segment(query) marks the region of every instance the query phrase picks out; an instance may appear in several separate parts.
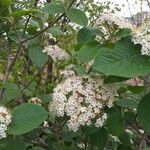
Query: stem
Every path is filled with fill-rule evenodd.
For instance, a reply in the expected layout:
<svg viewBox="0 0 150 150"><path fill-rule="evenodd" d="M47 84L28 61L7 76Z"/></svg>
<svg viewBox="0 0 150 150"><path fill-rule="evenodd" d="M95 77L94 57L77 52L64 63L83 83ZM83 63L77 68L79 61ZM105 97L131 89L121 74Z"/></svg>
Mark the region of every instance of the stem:
<svg viewBox="0 0 150 150"><path fill-rule="evenodd" d="M37 37L43 33L48 29L58 22L64 15L65 17L66 12L70 9L76 0L72 0L72 1L65 12L61 14L58 18L48 25L47 27L43 29L33 36L29 37L29 38L24 40L23 42L22 40L22 44L28 41Z"/></svg>

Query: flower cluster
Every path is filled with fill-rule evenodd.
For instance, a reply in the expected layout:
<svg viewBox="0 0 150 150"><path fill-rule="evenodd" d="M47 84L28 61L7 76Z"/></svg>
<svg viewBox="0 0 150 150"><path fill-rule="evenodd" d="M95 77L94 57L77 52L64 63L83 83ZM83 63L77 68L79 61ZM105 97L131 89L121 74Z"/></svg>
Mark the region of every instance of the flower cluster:
<svg viewBox="0 0 150 150"><path fill-rule="evenodd" d="M30 99L29 102L29 103L33 103L39 105L41 105L42 102L40 98L36 97L34 97Z"/></svg>
<svg viewBox="0 0 150 150"><path fill-rule="evenodd" d="M11 115L7 110L7 109L2 106L0 108L0 139L5 138L6 138L6 134L7 126L10 124L11 120Z"/></svg>
<svg viewBox="0 0 150 150"><path fill-rule="evenodd" d="M146 55L150 56L150 22L146 22L144 23L140 26L134 29L133 30L133 36L132 41L136 44L141 44L142 46L141 53L142 55Z"/></svg>
<svg viewBox="0 0 150 150"><path fill-rule="evenodd" d="M49 111L55 115L59 117L68 116L69 118L67 125L69 129L74 131L75 132L77 131L80 126L91 125L91 123L95 123L96 128L97 127L101 127L104 123L105 119L106 120L107 116L108 115L103 112L103 109L105 106L112 107L114 101L114 97L116 94L116 89L113 87L106 85L103 84L103 80L101 79L97 80L89 76L83 77L73 76L68 78L63 82L57 85L53 93L53 102L50 104Z"/></svg>
<svg viewBox="0 0 150 150"><path fill-rule="evenodd" d="M97 35L97 40L102 42L109 39L111 37L112 37L113 34L117 32L115 31L118 31L118 29L122 29L127 28L132 29L132 27L133 25L126 19L122 17L120 17L112 13L105 13L101 15L99 19L97 19L95 26L95 28L99 29L100 32L98 36Z"/></svg>
<svg viewBox="0 0 150 150"><path fill-rule="evenodd" d="M104 13L106 14L102 14L102 16L100 16L100 17L97 21L96 26L99 26L104 25L105 27L106 24L110 26L115 26L115 25L119 28L121 29L126 28L132 28L132 25L129 23L130 22L125 19L126 18L120 17L112 13Z"/></svg>
<svg viewBox="0 0 150 150"><path fill-rule="evenodd" d="M56 61L54 62L64 60L67 59L69 57L67 53L63 50L61 49L56 45L49 45L45 47L43 51L43 53L47 53L53 60L54 61Z"/></svg>

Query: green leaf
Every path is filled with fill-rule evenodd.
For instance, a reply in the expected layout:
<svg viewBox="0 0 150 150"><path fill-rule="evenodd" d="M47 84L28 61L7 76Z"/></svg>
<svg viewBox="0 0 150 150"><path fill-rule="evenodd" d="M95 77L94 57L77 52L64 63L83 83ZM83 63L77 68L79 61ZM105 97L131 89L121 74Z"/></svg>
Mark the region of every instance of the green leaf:
<svg viewBox="0 0 150 150"><path fill-rule="evenodd" d="M65 9L63 5L62 4L52 3L48 3L42 8L44 9L42 9L44 13L51 14L57 14L65 12Z"/></svg>
<svg viewBox="0 0 150 150"><path fill-rule="evenodd" d="M117 101L116 104L116 105L126 108L134 109L137 108L139 102L135 99L121 99Z"/></svg>
<svg viewBox="0 0 150 150"><path fill-rule="evenodd" d="M47 118L48 114L46 110L42 107L38 105L29 103L27 104L23 104L19 106L14 108L12 112L12 121L9 127L8 128L8 133L10 134L17 135L26 133L36 128L37 127Z"/></svg>
<svg viewBox="0 0 150 150"><path fill-rule="evenodd" d="M140 51L139 47L135 46L128 37L126 38L124 38L118 42L113 50L105 48L104 48L100 51L99 52L95 60L93 67L97 72L106 74L107 75L112 75L117 76L128 77L143 76L149 73L150 73L150 58L147 56L142 56Z"/></svg>
<svg viewBox="0 0 150 150"><path fill-rule="evenodd" d="M52 95L50 94L44 94L46 95L41 95L40 98L42 101L42 103L49 103L52 99Z"/></svg>
<svg viewBox="0 0 150 150"><path fill-rule="evenodd" d="M26 150L26 143L18 139L19 140L15 139L13 139L9 140L6 144L7 145L3 147L2 150Z"/></svg>
<svg viewBox="0 0 150 150"><path fill-rule="evenodd" d="M36 67L41 68L43 67L48 60L48 55L47 55L42 52L43 49L42 48L38 46L33 45L29 47L29 56L32 61L32 62Z"/></svg>
<svg viewBox="0 0 150 150"><path fill-rule="evenodd" d="M114 36L120 38L128 36L132 33L131 29L126 29L128 28L124 29L120 29Z"/></svg>
<svg viewBox="0 0 150 150"><path fill-rule="evenodd" d="M67 16L70 20L72 22L78 24L82 26L86 26L88 23L88 19L86 15L82 10L74 8L72 8L68 11L67 12L66 14Z"/></svg>
<svg viewBox="0 0 150 150"><path fill-rule="evenodd" d="M127 110L124 114L123 118L126 120L129 120L127 121L132 123L135 119L135 115L134 112L128 111Z"/></svg>
<svg viewBox="0 0 150 150"><path fill-rule="evenodd" d="M82 134L81 130L76 131L78 132L69 131L65 132L62 133L63 140L66 141L71 141L75 138L81 137L82 135Z"/></svg>
<svg viewBox="0 0 150 150"><path fill-rule="evenodd" d="M86 68L80 65L75 65L73 68L73 69L76 73L76 74L81 76L86 75L87 71Z"/></svg>
<svg viewBox="0 0 150 150"><path fill-rule="evenodd" d="M109 133L115 136L117 136L121 135L125 128L125 126L124 122L119 113L115 112L116 113L112 113L108 118L106 122L106 123L108 130Z"/></svg>
<svg viewBox="0 0 150 150"><path fill-rule="evenodd" d="M8 90L4 91L3 97L3 101L5 104L10 102L12 100L21 96L21 94L19 90Z"/></svg>
<svg viewBox="0 0 150 150"><path fill-rule="evenodd" d="M132 148L125 146L121 144L117 147L117 150L134 150Z"/></svg>
<svg viewBox="0 0 150 150"><path fill-rule="evenodd" d="M108 134L105 128L101 128L99 131L90 135L89 135L91 140L91 144L98 147L98 150L103 150L105 146L108 139Z"/></svg>
<svg viewBox="0 0 150 150"><path fill-rule="evenodd" d="M17 43L19 43L18 36L23 38L24 39L28 38L29 36L26 34L22 35L22 31L21 30L17 30L17 35L16 32L12 31L11 30L8 34L8 37L13 41Z"/></svg>
<svg viewBox="0 0 150 150"><path fill-rule="evenodd" d="M138 94L144 92L145 89L147 89L143 86L129 86L127 87L129 91L130 91L134 94Z"/></svg>
<svg viewBox="0 0 150 150"><path fill-rule="evenodd" d="M114 76L108 76L104 79L104 83L113 83L125 81L129 79L129 78L120 77Z"/></svg>
<svg viewBox="0 0 150 150"><path fill-rule="evenodd" d="M123 132L119 137L119 139L122 144L122 145L126 146L130 146L128 147L132 146L132 145L129 134L127 132Z"/></svg>
<svg viewBox="0 0 150 150"><path fill-rule="evenodd" d="M150 112L149 114L150 108L150 94L148 94L144 96L140 102L138 106L137 113L138 111L138 118L141 125L144 130L150 134Z"/></svg>
<svg viewBox="0 0 150 150"><path fill-rule="evenodd" d="M40 147L33 147L32 150L46 150Z"/></svg>
<svg viewBox="0 0 150 150"><path fill-rule="evenodd" d="M90 134L92 134L100 130L98 129L100 128L98 128L94 126L85 126L83 127L82 128L82 132L89 135Z"/></svg>
<svg viewBox="0 0 150 150"><path fill-rule="evenodd" d="M4 84L3 85L4 90L5 88L3 96L3 101L1 101L5 104L6 104L12 100L21 96L21 93L19 88L17 84L9 82L7 82Z"/></svg>
<svg viewBox="0 0 150 150"><path fill-rule="evenodd" d="M77 39L78 43L82 44L94 41L96 37L97 32L98 31L90 27L84 27L80 29L77 35Z"/></svg>
<svg viewBox="0 0 150 150"><path fill-rule="evenodd" d="M19 10L11 13L10 16L12 16L16 18L17 18L28 15L38 13L41 11L34 9L30 10Z"/></svg>
<svg viewBox="0 0 150 150"><path fill-rule="evenodd" d="M49 28L46 32L50 33L55 37L56 37L60 36L64 34L62 31L57 28Z"/></svg>
<svg viewBox="0 0 150 150"><path fill-rule="evenodd" d="M21 90L24 89L23 91L24 91L24 94L29 97L30 96L30 97L33 97L34 96L34 92L36 91L37 88L37 83L35 81L32 81L28 87L26 87L26 88L22 86L21 86ZM27 85L30 81L28 80L28 81L25 81L25 85ZM25 88L25 89L24 88Z"/></svg>
<svg viewBox="0 0 150 150"><path fill-rule="evenodd" d="M83 63L91 61L95 58L97 54L101 49L102 46L97 42L92 42L88 43L82 46L81 48L77 53L77 55L81 63Z"/></svg>
<svg viewBox="0 0 150 150"><path fill-rule="evenodd" d="M7 82L3 84L2 87L8 90L15 90L15 89L19 90L19 89L18 85L12 82Z"/></svg>

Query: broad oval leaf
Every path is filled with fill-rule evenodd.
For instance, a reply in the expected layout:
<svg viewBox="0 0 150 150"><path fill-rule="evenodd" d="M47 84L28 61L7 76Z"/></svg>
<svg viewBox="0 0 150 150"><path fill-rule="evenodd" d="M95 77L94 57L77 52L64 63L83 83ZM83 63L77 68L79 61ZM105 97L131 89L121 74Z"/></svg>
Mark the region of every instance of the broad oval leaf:
<svg viewBox="0 0 150 150"><path fill-rule="evenodd" d="M150 134L150 112L149 114L150 108L150 94L147 94L147 95L143 97L138 106L138 118L140 123L144 130Z"/></svg>
<svg viewBox="0 0 150 150"><path fill-rule="evenodd" d="M49 14L57 14L65 12L65 9L62 4L52 3L47 3L43 8L43 12Z"/></svg>
<svg viewBox="0 0 150 150"><path fill-rule="evenodd" d="M12 121L8 128L8 130L7 130L9 134L17 135L26 133L36 128L37 127L47 118L48 114L46 110L42 107L38 105L29 103L27 104L23 104L19 106L14 108L12 112Z"/></svg>
<svg viewBox="0 0 150 150"><path fill-rule="evenodd" d="M84 62L92 61L94 58L95 60L95 58L97 54L100 50L102 46L97 42L95 41L93 42L88 43L84 45L83 45L79 51L78 50L77 55L81 63L86 63Z"/></svg>
<svg viewBox="0 0 150 150"><path fill-rule="evenodd" d="M93 67L93 69L100 73L103 73L107 75L111 75L124 77L128 77L143 76L149 73L150 73L150 57L141 55L140 48L134 45L129 38L129 37L121 39L121 40L116 44L114 49L110 49L104 48L100 51L99 52L95 60Z"/></svg>
<svg viewBox="0 0 150 150"><path fill-rule="evenodd" d="M96 37L97 33L97 30L90 27L84 27L80 29L77 35L77 39L78 43L82 44L94 41Z"/></svg>
<svg viewBox="0 0 150 150"><path fill-rule="evenodd" d="M21 93L19 88L17 84L10 82L6 82L6 83L2 85L5 90L4 91L2 103L6 104L10 102L12 100L21 96Z"/></svg>
<svg viewBox="0 0 150 150"><path fill-rule="evenodd" d="M103 150L108 139L108 134L105 128L104 127L102 128L97 132L93 133L94 134L89 135L91 140L91 144L94 146L97 146L98 148L98 150Z"/></svg>
<svg viewBox="0 0 150 150"><path fill-rule="evenodd" d="M135 99L126 99L128 98L124 99L122 98L123 99L119 99L116 103L116 105L120 106L125 108L136 109L138 105L138 101Z"/></svg>
<svg viewBox="0 0 150 150"><path fill-rule="evenodd" d="M43 49L42 48L38 46L33 45L29 47L29 56L32 62L36 67L41 68L45 65L44 64L48 61L48 55L47 55L42 52Z"/></svg>
<svg viewBox="0 0 150 150"><path fill-rule="evenodd" d="M86 26L88 23L88 19L86 15L82 10L74 8L71 8L66 14L68 18L69 18L71 22L78 24L82 26Z"/></svg>
<svg viewBox="0 0 150 150"><path fill-rule="evenodd" d="M123 145L129 147L133 146L132 145L131 139L130 138L130 134L126 132L123 132L119 137L119 139L122 144Z"/></svg>
<svg viewBox="0 0 150 150"><path fill-rule="evenodd" d="M132 31L130 29L126 28L127 29L120 29L114 36L118 38L120 38L125 37L131 35Z"/></svg>
<svg viewBox="0 0 150 150"><path fill-rule="evenodd" d="M125 128L125 125L123 120L118 112L115 112L111 114L108 118L106 122L107 128L108 128L108 132L115 136L117 136L121 135Z"/></svg>
<svg viewBox="0 0 150 150"><path fill-rule="evenodd" d="M62 31L57 28L50 28L45 32L50 33L55 37L56 37L60 36L64 34Z"/></svg>
<svg viewBox="0 0 150 150"><path fill-rule="evenodd" d="M13 138L15 139L8 139L8 142L7 140L6 145L1 149L4 150L26 150L26 143L23 141L19 139L17 139Z"/></svg>
<svg viewBox="0 0 150 150"><path fill-rule="evenodd" d="M31 10L19 10L11 13L10 16L16 17L16 18L28 15L38 13L41 11L34 9Z"/></svg>

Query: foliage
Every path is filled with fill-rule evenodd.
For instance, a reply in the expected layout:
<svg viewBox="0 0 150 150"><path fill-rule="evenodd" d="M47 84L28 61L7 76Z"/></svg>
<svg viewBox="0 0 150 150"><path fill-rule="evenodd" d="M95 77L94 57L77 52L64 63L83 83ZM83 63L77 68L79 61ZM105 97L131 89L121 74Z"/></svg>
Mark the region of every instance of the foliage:
<svg viewBox="0 0 150 150"><path fill-rule="evenodd" d="M11 115L11 122L8 126L6 138L0 139L0 149L5 150L15 149L26 150L47 150L51 149L56 150L75 150L79 149L92 150L123 150L121 149L133 150L137 148L149 149L150 119L149 113L150 107L150 83L149 79L150 69L150 56L146 56L141 54L142 45L133 43L133 39L132 30L125 28L120 28L116 25L111 27L107 24L109 32L109 38L106 40L98 40L103 37L103 29L95 26L97 20L103 12L110 12L119 11L118 5L112 11L108 3L104 4L100 3L96 4L93 0L80 1L72 0L53 0L52 2L48 0L41 4L39 0L32 1L30 0L21 1L23 0L0 0L0 89L0 100L1 106L6 108ZM103 89L100 94L105 100L101 106L101 114L95 113L100 119L104 118L100 126L94 124L98 119L94 117L86 124L79 126L76 132L70 131L68 128L69 115L65 114L61 116L57 116L54 112L52 105L54 101L54 93L59 85L63 85L65 79L75 74L79 80L84 78L81 86L86 88L79 90L91 89L91 87L87 82L89 76L98 82ZM66 87L67 94L65 96L67 101L73 92L68 92L70 87ZM81 111L84 112L88 107L88 103L84 102L79 103L84 106ZM77 97L83 99L87 96L77 91ZM93 84L95 95L99 92L96 84ZM54 107L56 112L59 104L63 108L62 102ZM63 57L64 53L67 54L63 60L57 57ZM0 112L0 116L4 117L6 115ZM55 61L51 55L55 55ZM106 100L110 95L110 101ZM0 128L2 125L0 117ZM48 51L44 50L48 47ZM97 100L97 96L93 97ZM68 76L65 76L66 71ZM93 109L100 105L98 104Z"/></svg>

